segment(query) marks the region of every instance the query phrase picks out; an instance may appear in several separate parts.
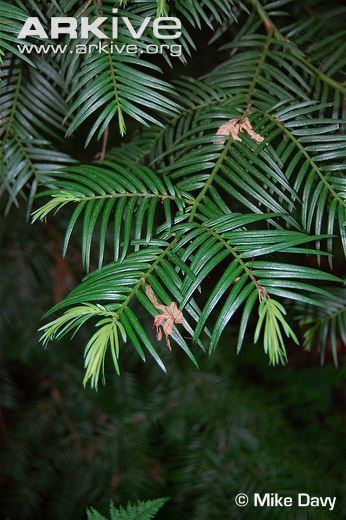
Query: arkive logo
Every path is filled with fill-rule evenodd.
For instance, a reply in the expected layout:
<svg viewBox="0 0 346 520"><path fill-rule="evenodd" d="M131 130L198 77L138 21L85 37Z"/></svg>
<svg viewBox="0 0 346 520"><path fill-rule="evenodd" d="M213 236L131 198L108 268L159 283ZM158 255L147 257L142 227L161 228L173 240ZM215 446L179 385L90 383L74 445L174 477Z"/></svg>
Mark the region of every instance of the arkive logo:
<svg viewBox="0 0 346 520"><path fill-rule="evenodd" d="M87 39L92 35L102 40L113 39L117 39L119 34L119 28L124 27L133 39L138 40L141 38L147 28L151 28L154 37L159 40L175 40L181 36L181 21L175 17L157 17L153 19L150 17L145 17L139 25L134 26L127 16L113 16L111 19L111 35L107 35L102 29L103 24L111 18L102 16L92 20L87 17L76 18L74 17L52 17L50 20L50 34L47 33L38 17L28 17L23 26L18 34L18 38L23 40L31 36L38 37L42 39L58 39L62 36L67 35L72 39ZM115 8L111 12L116 15L119 9Z"/></svg>

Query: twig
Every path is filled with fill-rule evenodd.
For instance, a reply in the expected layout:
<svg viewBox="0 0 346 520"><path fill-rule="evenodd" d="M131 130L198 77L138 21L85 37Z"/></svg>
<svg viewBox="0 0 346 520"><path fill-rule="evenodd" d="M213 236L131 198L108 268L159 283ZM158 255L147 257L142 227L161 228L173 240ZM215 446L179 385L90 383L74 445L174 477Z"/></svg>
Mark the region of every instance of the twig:
<svg viewBox="0 0 346 520"><path fill-rule="evenodd" d="M98 7L102 7L102 0L96 0L96 4ZM100 14L103 15L103 10L101 9L99 9Z"/></svg>
<svg viewBox="0 0 346 520"><path fill-rule="evenodd" d="M343 84L338 82L320 70L314 65L305 57L298 52L294 51L291 47L289 50L290 54L302 63L312 72L316 75L324 82L329 85L333 88L340 91L344 94L346 94L346 89ZM267 32L273 31L275 38L281 41L289 41L280 31L276 26L264 8L259 0L247 0L256 10Z"/></svg>
<svg viewBox="0 0 346 520"><path fill-rule="evenodd" d="M109 126L106 127L103 137L102 146L102 148L99 156L99 160L101 161L104 161L106 156L108 141L109 137Z"/></svg>
<svg viewBox="0 0 346 520"><path fill-rule="evenodd" d="M88 0L84 6L78 14L77 12L76 18L78 18L82 16L91 4L94 1L92 0Z"/></svg>

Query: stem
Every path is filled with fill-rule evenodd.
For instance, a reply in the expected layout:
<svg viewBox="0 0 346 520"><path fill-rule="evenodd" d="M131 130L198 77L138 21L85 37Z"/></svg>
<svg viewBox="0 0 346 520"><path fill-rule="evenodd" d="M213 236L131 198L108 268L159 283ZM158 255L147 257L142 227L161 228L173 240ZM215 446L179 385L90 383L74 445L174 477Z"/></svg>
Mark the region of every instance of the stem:
<svg viewBox="0 0 346 520"><path fill-rule="evenodd" d="M270 28L264 45L263 50L254 74L253 79L248 90L247 97L246 95L247 105L249 106L259 77L266 60L269 49L272 42L274 32L272 28Z"/></svg>
<svg viewBox="0 0 346 520"><path fill-rule="evenodd" d="M121 136L125 135L126 129L126 125L125 125L121 107L120 100L118 92L118 85L114 68L111 54L107 54L109 60L111 76L113 84L115 97L115 101L117 109L118 114L119 128Z"/></svg>
<svg viewBox="0 0 346 520"><path fill-rule="evenodd" d="M321 71L311 63L303 56L291 50L290 49L291 54L300 61L316 75L325 83L328 84L336 90L338 90L344 94L346 94L346 87L342 85L344 84L339 83L332 78Z"/></svg>
<svg viewBox="0 0 346 520"><path fill-rule="evenodd" d="M203 189L202 189L193 203L189 219L189 223L193 221L199 204L205 195L211 185L221 166L223 161L226 156L231 145L233 141L229 138L225 146L212 171L204 185Z"/></svg>
<svg viewBox="0 0 346 520"><path fill-rule="evenodd" d="M346 94L346 88L343 84L339 83L329 76L321 71L315 66L306 58L299 53L289 48L288 51L294 57L302 63L312 72L321 79L324 83L328 84L335 89L338 90L344 94ZM247 0L256 10L265 27L266 31L273 31L274 36L283 41L288 41L287 39L280 31L276 26L264 8L259 0Z"/></svg>
<svg viewBox="0 0 346 520"><path fill-rule="evenodd" d="M305 149L299 141L293 134L293 133L285 127L278 119L274 117L270 114L264 111L260 112L266 117L277 124L277 125L282 131L296 146L299 150L309 162L313 170L319 177L328 189L329 193L333 198L337 199L340 204L346 208L346 201L344 201L334 189L332 185L328 181L312 158Z"/></svg>
<svg viewBox="0 0 346 520"><path fill-rule="evenodd" d="M137 293L143 284L145 284L147 278L167 255L172 248L176 245L178 239L176 236L172 241L156 259L150 267L146 272L139 280L130 292L127 297L116 312L118 318L124 310L128 305L132 299Z"/></svg>
<svg viewBox="0 0 346 520"><path fill-rule="evenodd" d="M93 0L88 0L82 9L76 14L76 18L78 18L82 16L91 4L92 4Z"/></svg>
<svg viewBox="0 0 346 520"><path fill-rule="evenodd" d="M274 35L277 36L282 37L282 36L279 30L278 30L268 14L265 10L260 1L256 0L248 0L248 3L252 4L252 5L256 10L259 16L263 23L265 28L268 32L270 30L274 31Z"/></svg>
<svg viewBox="0 0 346 520"><path fill-rule="evenodd" d="M155 194L144 192L132 192L134 193L126 192L122 193L117 193L100 195L90 196L80 196L68 201L74 202L78 202L91 200L106 199L113 199L125 197L130 197L157 198L163 200L169 199L170 200L179 200L183 201L187 204L193 204L194 200L183 198L185 197L173 196L166 194L160 195L162 194Z"/></svg>
<svg viewBox="0 0 346 520"><path fill-rule="evenodd" d="M229 137L220 156L215 164L211 173L202 189L192 204L192 208L189 218L189 223L194 220L198 206L212 184L233 142L231 138ZM145 282L146 278L154 271L156 267L167 255L176 244L179 238L175 237L135 286L121 306L120 314ZM269 297L267 291L258 282L252 272L234 249L220 236L212 230L205 228L209 233L214 234L218 238L239 262L256 287L260 298ZM262 55L258 65L256 68L253 79L250 85L246 98L249 106L261 69L262 70L273 35L272 31L270 30L264 46ZM242 117L246 115L248 109L247 105ZM214 100L205 104L207 105L212 104ZM195 110L196 107L194 107L188 111ZM180 113L175 119L181 117Z"/></svg>
<svg viewBox="0 0 346 520"><path fill-rule="evenodd" d="M188 114L200 109L205 108L214 104L222 104L227 102L232 99L236 99L236 96L231 95L213 99L207 102L201 103L188 108L179 113L178 115L168 121L168 124L163 127L156 135L148 151L144 152L144 156L150 154L157 142L161 137L167 130L167 127L174 125L180 118L185 116ZM165 156L163 154L154 158L149 165L150 166L157 162ZM174 144L178 144L181 140L177 139Z"/></svg>
<svg viewBox="0 0 346 520"><path fill-rule="evenodd" d="M340 310L336 311L335 312L331 314L326 317L318 319L315 323L322 323L326 321L328 321L341 314L345 312L346 310L346 306L343 306Z"/></svg>
<svg viewBox="0 0 346 520"><path fill-rule="evenodd" d="M18 79L13 96L13 99L11 112L8 119L6 123L6 129L5 134L2 141L2 149L12 129L12 125L17 107L17 106L20 90L22 83L22 71L20 67L18 74Z"/></svg>
<svg viewBox="0 0 346 520"><path fill-rule="evenodd" d="M126 132L126 126L124 120L119 96L118 91L119 90L113 63L111 54L107 53L110 69L110 73L114 89L115 103L117 108L119 128L122 137ZM96 0L97 11L102 17L103 11L101 8L102 4L102 0Z"/></svg>
<svg viewBox="0 0 346 520"><path fill-rule="evenodd" d="M39 173L27 152L21 140L20 140L15 132L12 133L13 137L21 151L23 156L28 164L31 171L37 180L38 178L39 180Z"/></svg>
<svg viewBox="0 0 346 520"><path fill-rule="evenodd" d="M102 146L102 147L100 155L100 161L104 161L106 156L108 140L109 138L109 126L106 127L103 137Z"/></svg>
<svg viewBox="0 0 346 520"><path fill-rule="evenodd" d="M222 153L216 163L211 173L197 197L192 207L191 212L189 219L189 222L193 221L196 212L199 204L205 195L212 184L231 146L233 141L229 138L224 148ZM255 88L262 69L264 65L266 58L272 39L273 33L270 29L268 36L264 45L262 53L258 64L255 70L254 75L247 92L246 99L247 106L246 107L241 118L241 119L245 117L249 109L253 93Z"/></svg>
<svg viewBox="0 0 346 520"><path fill-rule="evenodd" d="M223 244L226 249L228 249L250 278L256 287L260 298L264 296L264 297L269 298L269 295L263 286L261 286L254 275L252 271L246 264L241 257L231 245L227 241L223 239L223 237L213 230L203 225L200 226L205 229L211 236L213 236Z"/></svg>

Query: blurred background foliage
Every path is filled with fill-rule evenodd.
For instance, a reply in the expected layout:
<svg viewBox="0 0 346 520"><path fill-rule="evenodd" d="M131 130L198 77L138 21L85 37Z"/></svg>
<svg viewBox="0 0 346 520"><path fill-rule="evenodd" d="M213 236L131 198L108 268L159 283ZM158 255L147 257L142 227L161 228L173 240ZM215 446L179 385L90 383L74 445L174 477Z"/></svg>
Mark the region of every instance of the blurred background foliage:
<svg viewBox="0 0 346 520"><path fill-rule="evenodd" d="M107 515L109 499L120 505L132 500L172 496L157 517L162 519L278 518L276 510L240 510L232 503L237 492L275 492L293 495L299 491L324 496L337 496L337 508L332 512L308 508L297 511L289 509L280 511L280 518L345 518L345 435L345 365L335 370L329 357L324 367L320 367L318 352L304 353L295 347L289 352L289 366L281 368L269 368L262 349L248 344L239 358L235 354L236 324L213 357L200 356L200 372L175 348L171 354L164 345L159 348L169 371L166 377L152 362L145 366L126 345L121 378L111 372L107 374L107 385L97 392L82 389L82 337L66 341L44 350L38 342L37 329L45 309L60 298L80 277L79 255L72 250L64 261L59 254L60 230L50 226L32 226L26 222L24 209L23 215L14 210L1 225L2 298L6 300L1 318L1 333L4 343L1 376L1 426L4 443L1 455L1 518L18 519L84 519L86 506L92 506Z"/></svg>

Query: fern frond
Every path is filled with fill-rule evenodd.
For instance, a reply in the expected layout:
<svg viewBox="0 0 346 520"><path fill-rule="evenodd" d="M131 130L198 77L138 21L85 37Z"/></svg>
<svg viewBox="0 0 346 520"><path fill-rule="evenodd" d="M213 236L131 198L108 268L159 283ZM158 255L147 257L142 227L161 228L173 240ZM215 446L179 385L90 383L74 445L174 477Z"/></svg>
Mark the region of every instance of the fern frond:
<svg viewBox="0 0 346 520"><path fill-rule="evenodd" d="M276 39L274 28L265 35L244 35L229 47L235 48L235 54L203 79L203 83L196 82L186 83L182 91L191 91L190 96L185 93L184 98L191 101L192 107L183 112L158 133L152 148L152 165L158 164L163 175L178 181L178 186L185 190L196 190L202 187L202 196L212 196L212 200L225 208L224 191L254 212L267 211L279 211L286 214L290 225L318 234L324 231L331 234L338 230L345 251L346 245L344 225L346 218L345 180L343 174L345 155L345 135L338 133L342 121L324 114L330 107L330 102L318 103L308 99L313 93L304 75L312 75L297 58L294 44ZM220 122L220 107L224 119L241 118L248 114L253 127L264 139L264 143L255 147L250 139L242 138L243 143L232 143L218 168L216 164L221 148L216 148L214 135ZM328 247L331 253L333 243L330 239ZM301 77L295 71L302 66Z"/></svg>
<svg viewBox="0 0 346 520"><path fill-rule="evenodd" d="M28 17L28 13L21 8L8 2L0 1L0 65L2 69L4 55L9 52L18 58L34 66L33 62L24 54L20 53L17 48L17 44L28 43L18 39L17 36L23 24ZM1 79L0 81L0 87L1 85Z"/></svg>
<svg viewBox="0 0 346 520"><path fill-rule="evenodd" d="M101 311L92 309L93 317L100 313L111 312L115 323L115 327L123 331L123 339L128 337L139 355L145 361L144 349L150 353L162 370L166 370L164 365L147 334L145 325L140 322L136 314L130 305L136 300L148 312L155 316L158 312L145 295L143 291L145 282L151 284L158 295L163 301L167 301L168 295L152 274L160 265L165 275L165 282L173 295L180 292L181 283L177 282L177 276L164 261L174 244L162 244L161 247L147 247L138 252L129 254L126 259L121 262L115 262L87 276L80 286L76 287L64 300L51 309L52 313L67 307L71 307L65 314L49 323L42 328L44 332L42 339L45 343L55 337L61 337L68 333L72 328L78 327L91 316L89 308L72 307L82 300L84 304L90 302L112 302L102 306ZM106 323L103 318L97 322L97 326L107 325L108 329L92 337L86 348L86 360L88 375L92 380L93 387L97 386L99 374L93 376L102 364L108 342L112 345L110 337L112 323L110 317ZM197 366L196 360L178 329L174 328L172 332L172 337ZM192 319L197 322L200 311L193 300L185 307ZM192 329L186 321L185 326L192 334Z"/></svg>
<svg viewBox="0 0 346 520"><path fill-rule="evenodd" d="M70 238L77 221L83 217L82 234L82 258L87 270L89 270L91 250L95 230L99 224L99 269L102 265L107 238L107 234L113 236L114 248L114 260L124 259L128 251L132 237L137 241L144 240L149 243L154 233L154 226L158 226L157 214L162 207L164 215L163 221L169 228L172 224L172 216L175 212L183 211L184 207L192 204L193 198L177 189L166 179L161 180L153 171L146 167L128 163L124 165L117 163L104 162L102 167L92 166L78 166L63 170L51 176L51 183L52 189L41 195L50 195L51 199L34 213L34 220L43 219L52 211L56 212L64 206L72 203L76 206L67 229L64 246L64 255L67 249ZM134 246L137 251L139 246Z"/></svg>
<svg viewBox="0 0 346 520"><path fill-rule="evenodd" d="M0 93L2 125L1 129L4 134L4 141L11 130L11 125L15 123L26 130L29 136L36 137L41 134L62 141L61 127L67 111L68 106L62 95L64 84L56 63L52 59L36 57L32 59L37 69L27 69L17 60L11 61L10 57L6 59L1 74L2 84Z"/></svg>
<svg viewBox="0 0 346 520"><path fill-rule="evenodd" d="M321 354L321 363L324 362L328 347L330 348L335 366L338 366L338 352L342 349L339 347L346 347L346 295L344 289L338 290L335 289L330 291L334 298L323 297L321 301L322 306L318 308L312 308L305 306L298 307L300 314L298 318L300 327L304 330L304 346L307 350L311 350L317 347Z"/></svg>
<svg viewBox="0 0 346 520"><path fill-rule="evenodd" d="M312 118L313 112L320 109L319 105L315 106L311 103L303 103L279 110L274 116L264 113L264 117L276 124L268 138L269 142L276 139L279 131L282 136L282 141L276 150L283 164L287 177L296 193L301 194L301 214L300 218L303 229L309 232L314 228L314 233L319 234L323 228L332 235L337 227L346 256L346 239L344 225L346 218L346 180L343 174L344 162L346 156L345 135L334 133L339 127L337 120L324 118ZM328 242L328 250L332 252L332 241Z"/></svg>
<svg viewBox="0 0 346 520"><path fill-rule="evenodd" d="M98 116L89 133L86 146L95 134L99 140L112 120L117 119L120 134L124 135L126 131L125 115L129 115L144 125L155 124L161 124L154 114L162 114L171 115L177 112L178 104L171 100L174 90L168 83L156 77L157 73L161 73L160 68L136 55L109 51L105 53L91 53L86 55L82 61L81 67L73 79L73 89L70 97L74 99L69 113L73 118L66 135L71 135L77 128L93 114ZM133 43L122 27L119 31L118 40L108 40L107 45L125 46ZM106 4L101 8L104 16L112 17L113 4ZM94 37L87 40L76 41L75 45L90 45L96 42ZM111 24L105 24L104 32L111 34ZM139 50L144 47L145 41L140 40L138 44ZM138 29L138 17L133 24ZM75 63L74 54L71 64Z"/></svg>
<svg viewBox="0 0 346 520"><path fill-rule="evenodd" d="M182 308L188 300L213 271L230 256L232 260L219 278L204 307L195 330L194 338L198 339L209 316L213 315L217 318L211 337L210 349L214 350L226 325L239 308L243 305L243 312L237 348L240 350L251 313L257 298L260 302L273 294L289 299L305 301L311 305L319 305L318 298L305 295L305 291L309 293L328 295L326 291L309 283L301 283L303 279L312 280L317 276L324 280L339 280L332 275L309 268L273 263L269 260L262 262L254 261L254 257L269 255L274 252L311 253L315 251L297 247L317 238L292 231L247 231L245 226L263 219L269 219L275 215L255 216L256 215L230 215L207 221L202 224L181 225L184 230L183 243L190 242L182 258L186 262L191 254L193 256L188 270L195 276L187 276L182 287L182 299L180 303ZM216 306L229 291L227 299L217 315ZM289 289L299 290L297 294Z"/></svg>
<svg viewBox="0 0 346 520"><path fill-rule="evenodd" d="M61 81L57 72L53 65L41 59L35 59L36 69L25 70L19 61L12 63L7 59L1 73L2 83L0 91L1 115L2 123L0 131L1 142L0 147L1 181L0 193L8 192L8 208L13 204L18 204L18 196L28 198L28 213L30 213L31 204L39 183L43 184L47 180L49 172L64 165L75 162L70 156L56 149L42 134L55 139L62 140L61 129L61 124L66 112L66 104L60 94L58 86Z"/></svg>
<svg viewBox="0 0 346 520"><path fill-rule="evenodd" d="M313 16L295 22L283 28L282 32L286 38L293 38L298 47L304 50L305 58L314 68L314 74L307 75L307 80L312 90L311 99L319 99L324 102L332 103L333 118L343 117L345 106L345 84L346 48L344 27L346 18L346 8L341 7L325 10L317 9Z"/></svg>
<svg viewBox="0 0 346 520"><path fill-rule="evenodd" d="M193 134L189 131L189 140L185 138L181 144L171 146L165 154L170 157L171 164L159 170L163 175L171 179L179 189L195 194L196 203L192 209L192 215L198 206L201 213L214 203L219 211L226 211L230 199L236 199L246 208L256 213L262 213L266 211L280 212L285 219L294 227L299 228L299 225L292 216L292 201L295 197L295 193L290 187L281 169L280 160L272 148L264 143L257 145L242 131L241 136L242 142L235 142L228 138L225 146L216 134L222 120L218 119L211 120L207 119L204 123L194 127ZM259 133L265 134L260 126L263 119L260 114L252 113L250 118ZM235 109L224 110L225 120L242 115ZM213 113L206 113L206 117L212 117Z"/></svg>
<svg viewBox="0 0 346 520"><path fill-rule="evenodd" d="M164 367L145 330L133 311L133 305L136 301L154 316L158 313L144 293L145 284L149 283L163 303L168 306L175 298L179 309L185 309L196 325L192 326L184 319L185 327L202 347L199 337L203 330L208 334L205 324L212 311L217 319L211 336L210 349L214 350L226 325L237 310L244 306L238 345L240 349L250 316L257 298L261 301L275 295L319 306L319 300L304 293L329 295L325 290L300 280L340 281L336 276L309 268L269 261L254 261L253 257L269 255L274 252L299 253L313 252L298 246L317 238L291 231L256 231L265 245L253 247L253 233L246 231L246 226L261 219L272 218L275 214L263 215L229 215L201 224L189 222L179 224L163 232L160 246L142 246L139 252L128 254L124 260L113 263L97 272L92 273L61 302L50 311L55 312L67 307L72 307L60 318L45 326L45 341L55 337L57 323L62 335L70 331L70 326L65 323L74 318L73 307L82 301L106 305L106 309L115 313L114 318L121 326L143 359L143 347L148 350L162 368ZM220 278L201 313L194 299L196 292L208 278L230 255L233 259ZM283 318L278 318L273 326L272 307L268 304L265 338L266 349L272 353L277 347L281 324L289 337L293 335ZM100 333L87 345L90 354L88 367L94 368L93 386L97 385L99 373L95 368L99 366L98 359L102 360L108 343L108 336ZM176 326L171 336L196 364L195 358ZM215 307L228 290L230 293L218 314ZM166 234L169 238L167 242L162 241ZM101 321L102 325L111 326L110 320L107 324ZM269 332L274 325L276 331ZM101 341L95 344L96 339Z"/></svg>
<svg viewBox="0 0 346 520"><path fill-rule="evenodd" d="M110 502L110 520L150 520L155 517L157 513L164 505L169 500L166 498L159 498L159 499L144 501L139 501L136 503L129 503L126 508L122 507L116 508L113 502ZM106 520L105 517L93 508L89 508L87 511L87 516L88 520Z"/></svg>
<svg viewBox="0 0 346 520"><path fill-rule="evenodd" d="M346 156L341 113L345 88L331 34L326 34L321 46L317 40L319 23L315 26L288 13L286 18L276 11L288 2L271 3L249 0L250 12L232 40L222 48L228 58L198 79L181 78L171 86L157 78L158 68L140 57L115 54L90 54L77 62L73 53L63 57L62 64L68 86L72 84L69 135L92 118L86 143L94 136L100 138L116 118L121 135L125 132L125 115L129 115L142 125L159 127L136 131L134 139L113 148L107 155L113 161L67 169L50 175L49 199L33 216L42 220L50 213L73 206L66 232L64 253L74 229L81 231L83 265L90 270L94 241L99 254L99 271L91 274L51 311L67 310L64 315L46 327L45 340L55 336L54 327L63 335L74 327L73 308L88 304L101 305L114 316L96 317L98 328L86 347L87 377L95 387L101 374L105 355L111 344L118 345L118 333L123 326L123 339L130 340L140 355L147 349L162 367L162 363L145 328L136 315L137 308L152 315L155 323L172 330L172 337L195 363L195 358L179 327L182 323L191 337L203 348L202 333L206 335L210 352L214 351L227 325L238 312L241 321L237 347L239 352L250 321L255 316L255 340L261 339L272 363L283 361L286 355L284 337L295 342L296 337L285 315L289 300L320 308L324 298L334 298L323 285L329 282L340 283L341 278L306 266L306 262L296 265L294 258L310 255L319 261L325 256L332 268L332 253L339 247L339 236L345 249L346 185L342 173ZM233 3L220 0L202 3L177 1L159 4L161 10L169 8L169 14L180 13L189 26L226 24ZM136 28L144 15L156 16L158 2L136 1L126 4ZM113 2L105 0L101 6L90 3L85 8L88 15L112 15ZM180 318L168 323L164 310L176 308ZM128 42L128 35L121 29L118 44ZM141 45L153 40L148 31L144 33ZM148 298L148 284L156 297ZM216 283L204 298L212 279ZM102 268L103 259L113 262ZM234 35L233 18L228 25ZM69 9L76 10L76 2L71 2ZM317 287L313 280L321 280L322 286ZM341 28L337 40L344 36Z"/></svg>
<svg viewBox="0 0 346 520"><path fill-rule="evenodd" d="M126 510L122 507L116 509L113 503L111 503L110 508L111 520L136 520L140 518L143 520L150 520L155 517L157 513L164 505L168 499L166 498L160 498L155 500L147 501L139 501L134 504L128 504Z"/></svg>

